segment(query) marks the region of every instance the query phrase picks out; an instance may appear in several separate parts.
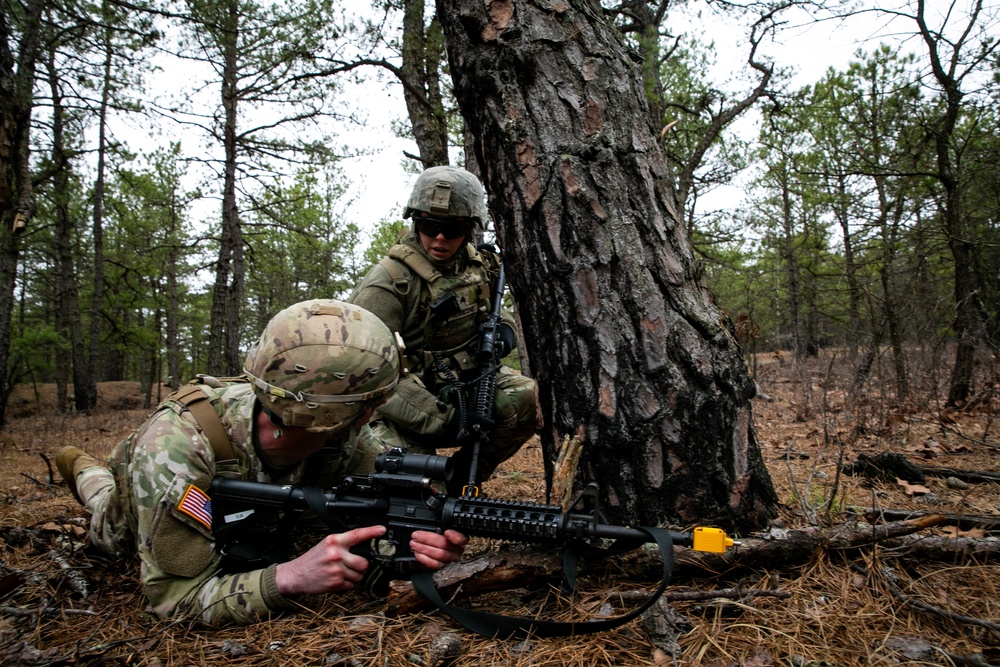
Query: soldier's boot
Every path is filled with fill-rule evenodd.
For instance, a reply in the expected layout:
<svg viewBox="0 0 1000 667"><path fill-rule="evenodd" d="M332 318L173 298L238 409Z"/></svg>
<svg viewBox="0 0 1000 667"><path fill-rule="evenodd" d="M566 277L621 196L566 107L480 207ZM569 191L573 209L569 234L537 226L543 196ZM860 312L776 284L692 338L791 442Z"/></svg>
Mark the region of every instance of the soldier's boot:
<svg viewBox="0 0 1000 667"><path fill-rule="evenodd" d="M79 473L88 468L99 466L104 467L103 463L75 446L68 446L61 449L56 455L56 465L71 492L81 505L86 504L78 490L76 481Z"/></svg>

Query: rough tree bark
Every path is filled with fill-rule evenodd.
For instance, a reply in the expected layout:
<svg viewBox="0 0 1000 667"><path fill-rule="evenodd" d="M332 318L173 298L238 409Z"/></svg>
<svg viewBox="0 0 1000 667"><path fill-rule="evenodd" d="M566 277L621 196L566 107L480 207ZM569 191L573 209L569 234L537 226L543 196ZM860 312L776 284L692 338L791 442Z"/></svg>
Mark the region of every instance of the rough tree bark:
<svg viewBox="0 0 1000 667"><path fill-rule="evenodd" d="M470 130L506 260L539 390L541 433L550 479L556 446L565 434L580 433L584 442L580 476L601 481L605 515L616 522L711 521L739 530L759 527L773 515L776 498L755 439L750 402L755 390L727 323L697 279L697 270L679 212L672 208L671 176L650 130L641 75L616 31L604 22L598 2L589 0L437 0L457 99Z"/></svg>
<svg viewBox="0 0 1000 667"><path fill-rule="evenodd" d="M402 40L402 64L399 77L404 81L403 93L414 137L418 147L420 160L424 168L448 164L448 134L440 84L439 71L443 55L443 47L439 23L435 20L425 27L424 18L425 0L405 0L404 5L404 24Z"/></svg>

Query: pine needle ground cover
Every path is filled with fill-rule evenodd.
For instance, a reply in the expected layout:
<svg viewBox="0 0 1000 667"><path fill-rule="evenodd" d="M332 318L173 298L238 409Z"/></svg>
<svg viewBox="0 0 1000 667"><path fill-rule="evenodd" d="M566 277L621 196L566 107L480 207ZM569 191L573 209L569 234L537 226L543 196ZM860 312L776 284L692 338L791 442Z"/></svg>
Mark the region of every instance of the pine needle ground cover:
<svg viewBox="0 0 1000 667"><path fill-rule="evenodd" d="M156 620L147 612L135 562L107 562L85 551L86 517L53 470L55 452L69 443L103 456L147 416L136 383L102 384L98 415L60 415L55 412L53 387L20 387L8 411L12 417L0 443L0 665L124 665L170 667L182 665L464 666L481 665L702 665L718 667L733 665L1000 665L1000 481L999 396L995 393L996 361L980 364L977 391L963 409L946 409L933 372L913 373L925 380L904 401L883 393L889 382L875 374L867 387L855 388L834 351L825 351L817 358L797 363L782 353L758 357L753 364L762 395L754 401L756 427L764 456L782 501L781 514L766 536L738 536L779 540L793 530L823 532L850 525L855 530L884 521L939 515L949 518L899 540L842 549L836 541L822 542L804 558L714 571L680 567L664 600L646 615L613 632L563 639L491 640L463 631L440 613L425 609L388 615L386 602L354 594L306 599L299 613L243 628L214 629ZM462 604L496 612L558 620L581 620L624 613L655 585L654 577L642 577L627 558L588 569L573 596L560 595L557 579L475 597ZM530 442L485 488L492 497L545 500L540 446ZM922 481L900 478L890 469L860 465L869 461L901 460L926 472ZM501 548L496 542L473 540L469 557Z"/></svg>

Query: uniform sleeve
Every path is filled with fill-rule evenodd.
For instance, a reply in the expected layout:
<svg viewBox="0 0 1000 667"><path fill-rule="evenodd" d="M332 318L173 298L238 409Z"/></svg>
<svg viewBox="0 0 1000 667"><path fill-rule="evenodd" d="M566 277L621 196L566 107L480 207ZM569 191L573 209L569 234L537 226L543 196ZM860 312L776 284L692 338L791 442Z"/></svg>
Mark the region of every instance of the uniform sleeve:
<svg viewBox="0 0 1000 667"><path fill-rule="evenodd" d="M380 264L376 264L366 275L350 296L348 301L371 312L386 324L390 331L403 333L404 329L406 314L402 303L394 288L388 271Z"/></svg>
<svg viewBox="0 0 1000 667"><path fill-rule="evenodd" d="M429 436L445 436L455 412L454 407L439 400L430 392L413 376L402 378L387 400L377 408L377 413L382 417L411 432Z"/></svg>
<svg viewBox="0 0 1000 667"><path fill-rule="evenodd" d="M129 472L130 491L137 520L137 549L141 564L141 581L153 611L160 618L193 618L211 625L245 624L290 607L293 603L279 594L276 587L274 567L237 574L223 574L211 530L211 511L207 494L214 470L214 458L209 444L198 429L189 413L163 410L146 423L136 437Z"/></svg>
<svg viewBox="0 0 1000 667"><path fill-rule="evenodd" d="M518 327L513 315L503 308L501 314L502 321L510 326L513 333L513 344L510 351L513 351L519 347Z"/></svg>

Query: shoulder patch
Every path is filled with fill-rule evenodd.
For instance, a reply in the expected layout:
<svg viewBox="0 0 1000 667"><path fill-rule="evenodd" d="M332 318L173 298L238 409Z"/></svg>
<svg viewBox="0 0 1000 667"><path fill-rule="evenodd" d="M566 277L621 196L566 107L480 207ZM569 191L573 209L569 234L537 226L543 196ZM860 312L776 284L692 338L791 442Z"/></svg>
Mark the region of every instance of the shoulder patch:
<svg viewBox="0 0 1000 667"><path fill-rule="evenodd" d="M176 509L180 512L190 517L202 525L208 530L212 530L212 518L211 501L208 495L195 485L189 484L182 497Z"/></svg>

